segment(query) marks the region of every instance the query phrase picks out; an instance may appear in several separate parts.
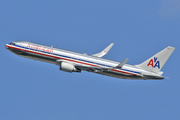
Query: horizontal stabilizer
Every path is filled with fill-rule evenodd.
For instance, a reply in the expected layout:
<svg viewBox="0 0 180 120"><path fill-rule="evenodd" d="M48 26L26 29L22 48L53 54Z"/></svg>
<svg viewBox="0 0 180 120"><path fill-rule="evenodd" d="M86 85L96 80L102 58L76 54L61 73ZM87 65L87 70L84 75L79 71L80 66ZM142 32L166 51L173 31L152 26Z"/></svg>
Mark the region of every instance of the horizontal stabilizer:
<svg viewBox="0 0 180 120"><path fill-rule="evenodd" d="M91 56L101 57L108 53L108 52L114 44L115 43L112 43L102 51L100 53L94 54Z"/></svg>

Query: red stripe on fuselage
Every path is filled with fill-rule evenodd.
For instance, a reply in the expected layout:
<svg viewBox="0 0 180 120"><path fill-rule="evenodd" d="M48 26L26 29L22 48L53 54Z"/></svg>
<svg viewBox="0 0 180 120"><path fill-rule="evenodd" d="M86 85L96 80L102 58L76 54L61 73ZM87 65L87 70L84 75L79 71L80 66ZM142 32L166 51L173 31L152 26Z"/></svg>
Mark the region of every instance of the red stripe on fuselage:
<svg viewBox="0 0 180 120"><path fill-rule="evenodd" d="M120 71L116 69L111 69L112 71L119 72L126 74L129 74L137 76L136 74L124 72L125 71Z"/></svg>
<svg viewBox="0 0 180 120"><path fill-rule="evenodd" d="M5 45L7 47L19 50L22 50L23 51L32 53L46 56L55 58L60 59L66 60L69 61L83 64L96 67L102 67L100 66L91 64L78 61L68 59L59 57L52 55L48 55L44 53L41 53L33 51L28 50L21 48L17 48L13 46ZM111 69L111 71L120 72L126 74L135 75L136 77L136 74L126 72L115 69Z"/></svg>

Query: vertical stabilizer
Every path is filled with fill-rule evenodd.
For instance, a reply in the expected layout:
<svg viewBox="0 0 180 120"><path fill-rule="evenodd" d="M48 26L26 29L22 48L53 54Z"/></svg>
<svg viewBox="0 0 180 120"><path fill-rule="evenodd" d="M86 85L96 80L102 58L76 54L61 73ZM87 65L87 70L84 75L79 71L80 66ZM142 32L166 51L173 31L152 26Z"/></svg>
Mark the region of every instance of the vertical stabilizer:
<svg viewBox="0 0 180 120"><path fill-rule="evenodd" d="M137 66L143 69L154 72L158 74L162 74L160 71L162 67L163 67L165 63L168 59L174 50L176 48L172 47L169 46L167 47L161 51L150 58L148 59L144 62L138 65Z"/></svg>

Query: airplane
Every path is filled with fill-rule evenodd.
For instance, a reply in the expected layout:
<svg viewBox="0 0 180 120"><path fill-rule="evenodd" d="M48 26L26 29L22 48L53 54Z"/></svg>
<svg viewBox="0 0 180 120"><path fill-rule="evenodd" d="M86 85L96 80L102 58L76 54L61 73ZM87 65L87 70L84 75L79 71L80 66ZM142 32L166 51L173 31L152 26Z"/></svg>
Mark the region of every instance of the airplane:
<svg viewBox="0 0 180 120"><path fill-rule="evenodd" d="M163 66L174 50L176 48L169 46L167 47L153 56L148 59L140 64L136 65L125 64L128 60L128 58L121 62L118 62L101 58L102 57L106 54L108 53L108 52L114 44L115 43L112 43L102 51L96 54L90 55L78 53L60 49L39 44L37 44L25 41L15 41L9 43L5 45L5 48L15 54L23 57L41 61L51 63L60 66L60 70L71 73L74 72L81 72L82 70L86 71L100 74L122 79L131 79L150 80L148 79L157 80L161 80L166 78L162 76L163 72L161 71L160 71Z"/></svg>

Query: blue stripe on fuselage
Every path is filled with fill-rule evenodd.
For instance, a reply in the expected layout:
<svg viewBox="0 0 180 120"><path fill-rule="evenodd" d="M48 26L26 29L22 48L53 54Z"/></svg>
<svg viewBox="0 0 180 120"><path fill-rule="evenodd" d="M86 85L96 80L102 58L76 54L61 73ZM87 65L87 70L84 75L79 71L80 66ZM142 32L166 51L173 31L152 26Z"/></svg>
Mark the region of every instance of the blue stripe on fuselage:
<svg viewBox="0 0 180 120"><path fill-rule="evenodd" d="M34 49L32 48L24 47L17 45L13 45L9 44L7 45L14 46L25 49L30 50L32 50L40 52L51 55L56 55L54 56L60 57L58 56L70 59L71 58L81 62L86 62L87 63L99 65L104 67L104 66L112 68L110 67L114 67L112 66L102 64L89 61L80 59L74 58L68 56L56 54L55 53L47 52L39 50ZM139 72L138 72L130 70L124 69L119 69L127 72L129 72L139 74L141 73Z"/></svg>

